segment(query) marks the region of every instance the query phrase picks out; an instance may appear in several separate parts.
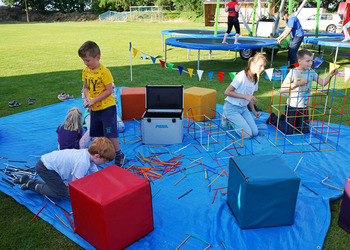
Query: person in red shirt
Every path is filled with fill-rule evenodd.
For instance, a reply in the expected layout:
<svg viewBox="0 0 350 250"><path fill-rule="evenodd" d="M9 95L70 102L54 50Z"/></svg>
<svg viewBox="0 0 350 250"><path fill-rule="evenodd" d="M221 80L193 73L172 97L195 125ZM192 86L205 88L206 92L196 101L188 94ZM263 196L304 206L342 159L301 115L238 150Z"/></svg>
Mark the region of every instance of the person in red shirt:
<svg viewBox="0 0 350 250"><path fill-rule="evenodd" d="M236 0L232 0L231 2L227 3L225 3L225 12L228 12L228 28L224 36L224 38L222 42L224 44L228 44L226 41L231 31L233 26L234 26L236 31L235 38L235 44L238 43L238 38L240 34L240 26L238 18L239 16L239 11L243 2L238 3Z"/></svg>

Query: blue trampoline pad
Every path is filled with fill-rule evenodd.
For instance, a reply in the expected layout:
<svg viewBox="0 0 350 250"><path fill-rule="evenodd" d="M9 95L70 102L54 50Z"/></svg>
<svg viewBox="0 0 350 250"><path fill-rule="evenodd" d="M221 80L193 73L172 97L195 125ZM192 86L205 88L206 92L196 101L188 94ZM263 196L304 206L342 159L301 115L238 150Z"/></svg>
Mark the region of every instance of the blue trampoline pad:
<svg viewBox="0 0 350 250"><path fill-rule="evenodd" d="M350 42L343 42L341 41L345 38L324 37L322 38L304 38L303 42L306 43L311 44L328 46L333 47L350 47Z"/></svg>
<svg viewBox="0 0 350 250"><path fill-rule="evenodd" d="M207 50L230 50L253 49L259 49L263 47L267 47L279 45L275 39L261 38L257 38L239 37L237 44L234 44L234 39L227 39L227 44L222 44L222 38L197 38L177 37L173 37L165 40L165 44L170 46L190 49Z"/></svg>
<svg viewBox="0 0 350 250"><path fill-rule="evenodd" d="M178 36L185 37L194 37L201 38L210 37L214 37L214 30L204 29L175 29L173 30L165 30L161 31L161 34L164 35ZM217 32L217 36L219 37L223 37L225 35L226 31L227 30L218 30ZM233 31L229 34L229 36L233 36L237 33Z"/></svg>
<svg viewBox="0 0 350 250"><path fill-rule="evenodd" d="M344 35L341 33L337 33L323 32L319 32L318 35L320 37L343 37L344 39ZM316 32L314 31L308 31L304 30L304 37L314 37L316 36ZM283 33L284 30L280 30L279 33L279 35Z"/></svg>

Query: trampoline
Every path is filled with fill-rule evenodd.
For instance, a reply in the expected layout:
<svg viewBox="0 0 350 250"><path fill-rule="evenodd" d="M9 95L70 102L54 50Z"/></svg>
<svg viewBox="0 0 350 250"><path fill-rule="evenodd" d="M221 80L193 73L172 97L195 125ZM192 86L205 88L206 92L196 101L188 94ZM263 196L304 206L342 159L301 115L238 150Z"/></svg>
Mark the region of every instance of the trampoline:
<svg viewBox="0 0 350 250"><path fill-rule="evenodd" d="M341 41L345 38L329 37L315 38L307 37L309 38L304 38L303 42L309 44L328 46L329 47L336 48L335 58L334 59L334 63L336 63L337 59L338 51L339 47L346 48L350 48L350 42L343 42Z"/></svg>
<svg viewBox="0 0 350 250"><path fill-rule="evenodd" d="M343 37L345 36L341 33L337 33L323 32L319 32L318 35L320 37ZM304 30L304 37L314 37L316 36L316 32L314 31L312 31ZM279 35L282 34L284 30L280 30L279 33Z"/></svg>
<svg viewBox="0 0 350 250"><path fill-rule="evenodd" d="M228 44L222 44L222 39L213 37L211 38L204 38L182 37L173 37L165 40L165 62L166 60L167 50L167 46L177 47L182 48L198 50L198 61L197 65L199 70L200 54L200 50L236 50L234 51L240 50L240 55L244 54L244 50L248 50L256 52L256 50L261 49L264 47L273 47L279 45L275 39L262 38L240 37L237 44L234 44L234 39L227 39Z"/></svg>
<svg viewBox="0 0 350 250"><path fill-rule="evenodd" d="M214 37L214 30L206 29L175 29L171 30L165 30L161 31L162 39L162 48L164 52L164 36L166 35L174 37L186 37L203 38L207 38ZM226 30L217 30L217 37L219 37L223 38L225 33L226 33ZM232 31L229 35L229 37L234 36L235 36L236 32Z"/></svg>

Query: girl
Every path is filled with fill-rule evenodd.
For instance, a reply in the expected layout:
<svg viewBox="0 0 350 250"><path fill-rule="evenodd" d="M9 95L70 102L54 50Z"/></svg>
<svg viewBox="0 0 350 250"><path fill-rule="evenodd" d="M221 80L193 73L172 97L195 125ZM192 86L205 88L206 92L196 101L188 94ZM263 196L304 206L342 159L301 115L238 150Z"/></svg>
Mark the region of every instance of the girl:
<svg viewBox="0 0 350 250"><path fill-rule="evenodd" d="M223 115L234 128L237 134L241 137L248 135L251 136L258 136L258 129L252 116L247 107L248 103L256 118L260 118L260 113L256 112L254 105L258 100L252 95L258 88L258 76L264 71L267 60L262 54L257 54L253 57L249 58L247 68L237 74L231 83L227 88L224 94L227 95L223 109Z"/></svg>
<svg viewBox="0 0 350 250"><path fill-rule="evenodd" d="M243 2L239 3L235 0L233 0L227 4L225 2L225 12L228 12L228 28L224 36L224 38L222 42L224 44L228 44L226 41L231 31L233 26L234 26L236 31L235 38L235 44L238 43L238 38L240 34L240 26L238 18L239 16L239 11Z"/></svg>
<svg viewBox="0 0 350 250"><path fill-rule="evenodd" d="M59 125L56 131L58 135L59 148L60 150L67 149L79 149L79 141L82 136L83 132L82 123L82 113L80 109L76 107L72 107L68 112L68 115L66 116L65 123Z"/></svg>

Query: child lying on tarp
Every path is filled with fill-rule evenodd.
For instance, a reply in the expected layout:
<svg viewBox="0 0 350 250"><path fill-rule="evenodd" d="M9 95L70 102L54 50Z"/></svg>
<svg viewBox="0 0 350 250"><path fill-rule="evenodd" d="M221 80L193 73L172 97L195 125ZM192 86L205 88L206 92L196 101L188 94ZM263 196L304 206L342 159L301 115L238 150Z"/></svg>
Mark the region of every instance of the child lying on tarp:
<svg viewBox="0 0 350 250"><path fill-rule="evenodd" d="M36 179L30 179L29 175L24 175L20 178L14 180L13 182L17 184L23 184L21 187L22 190L32 190L38 192L39 194L62 199L66 198L69 194L68 186L65 183L65 181L69 182L83 177L88 173L93 173L98 170L96 165L100 165L113 160L115 156L115 151L112 142L108 139L104 137L99 137L93 141L88 149L67 149L53 152L43 155L37 163L35 167L36 171L43 181Z"/></svg>
<svg viewBox="0 0 350 250"><path fill-rule="evenodd" d="M292 134L296 131L305 134L309 133L308 105L308 101L311 94L312 82L314 81L323 87L327 85L336 73L336 69L332 70L328 76L323 80L311 67L313 63L313 53L305 49L303 49L298 51L297 55L299 67L292 69L285 78L281 87L281 92L288 95L287 103L285 113L286 115L282 114L279 118L273 113L271 113L270 118L266 121L279 128L278 129L283 133L288 134Z"/></svg>

